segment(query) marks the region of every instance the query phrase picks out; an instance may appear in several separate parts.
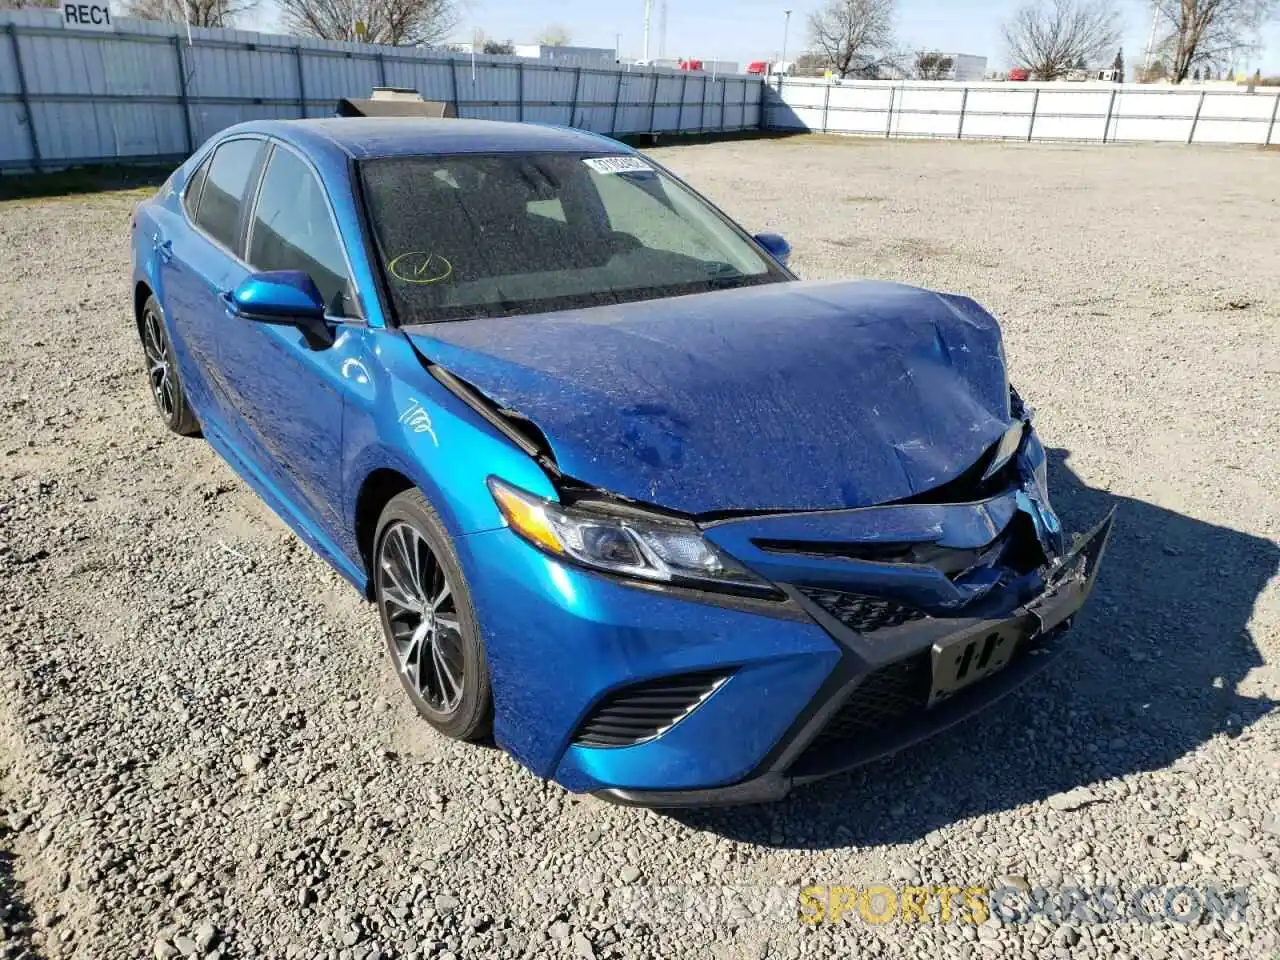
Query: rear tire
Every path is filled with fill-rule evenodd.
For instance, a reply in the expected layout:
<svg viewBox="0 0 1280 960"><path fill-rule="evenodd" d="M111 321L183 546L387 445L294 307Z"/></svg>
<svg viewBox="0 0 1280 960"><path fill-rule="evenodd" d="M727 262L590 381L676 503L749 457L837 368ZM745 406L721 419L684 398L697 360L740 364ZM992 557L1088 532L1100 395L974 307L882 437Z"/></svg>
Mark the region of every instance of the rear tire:
<svg viewBox="0 0 1280 960"><path fill-rule="evenodd" d="M382 512L376 529L371 573L384 634L401 683L419 714L444 735L467 742L487 740L492 726L492 701L487 663L468 589L449 536L435 511L417 489L409 489L392 498Z"/></svg>
<svg viewBox="0 0 1280 960"><path fill-rule="evenodd" d="M157 410L168 429L182 436L196 436L200 434L200 425L191 409L181 384L172 346L164 321L163 312L155 296L151 294L144 304L140 321L140 333L147 367L148 381Z"/></svg>

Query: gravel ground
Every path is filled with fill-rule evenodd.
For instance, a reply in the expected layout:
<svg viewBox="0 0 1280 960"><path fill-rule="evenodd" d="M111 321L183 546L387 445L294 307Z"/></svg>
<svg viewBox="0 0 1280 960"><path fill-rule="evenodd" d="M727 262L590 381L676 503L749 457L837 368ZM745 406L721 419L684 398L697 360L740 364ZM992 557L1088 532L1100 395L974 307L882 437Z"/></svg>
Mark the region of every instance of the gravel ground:
<svg viewBox="0 0 1280 960"><path fill-rule="evenodd" d="M1276 587L1280 476L1280 271L1276 271L1280 154L1241 150L806 140L695 145L654 151L747 225L788 234L805 277L885 276L970 293L1003 317L1013 381L1038 411L1062 514L1079 530L1117 504L1120 523L1095 595L1075 631L1076 655L981 719L902 756L820 784L771 807L666 814L616 808L539 781L498 751L443 742L411 713L385 656L375 614L268 511L202 442L167 436L152 413L128 304L127 215L138 194L116 193L0 204L0 568L0 957L555 957L1064 956L1276 958L1280 942L1280 591ZM978 925L929 907L935 922L799 921L816 911L796 888L876 884L1004 888L1007 911ZM1245 919L1194 907L1247 890ZM1063 889L1101 886L1113 892L1061 913ZM1141 899L1153 922L1108 913ZM1053 897L1030 923L1026 904L1043 887Z"/></svg>

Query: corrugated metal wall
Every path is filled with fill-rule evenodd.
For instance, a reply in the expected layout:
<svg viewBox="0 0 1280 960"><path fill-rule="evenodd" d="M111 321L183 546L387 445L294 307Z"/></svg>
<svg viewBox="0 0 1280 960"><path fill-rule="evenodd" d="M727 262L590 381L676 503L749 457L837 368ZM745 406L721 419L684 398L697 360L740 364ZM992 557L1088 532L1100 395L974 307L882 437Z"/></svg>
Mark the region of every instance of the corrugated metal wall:
<svg viewBox="0 0 1280 960"><path fill-rule="evenodd" d="M46 10L0 11L0 170L55 167L75 163L180 159L219 130L246 119L332 116L338 98L368 96L372 87L382 85L416 88L426 99L452 101L462 117L565 124L606 134L737 131L759 127L762 84L758 78L739 75L717 76L650 68L564 66L524 58L443 54L435 50L327 42L230 30L192 29L189 44L185 30L175 25L125 19L116 21L116 32L66 31L59 16Z"/></svg>
<svg viewBox="0 0 1280 960"><path fill-rule="evenodd" d="M1261 87L1257 89L1116 84L1002 82L982 85L947 82L910 82L874 81L830 83L823 80L788 79L771 83L766 92L764 126L775 129L794 129L886 137L905 137L1055 141L1167 141L1269 145L1280 141L1280 89Z"/></svg>

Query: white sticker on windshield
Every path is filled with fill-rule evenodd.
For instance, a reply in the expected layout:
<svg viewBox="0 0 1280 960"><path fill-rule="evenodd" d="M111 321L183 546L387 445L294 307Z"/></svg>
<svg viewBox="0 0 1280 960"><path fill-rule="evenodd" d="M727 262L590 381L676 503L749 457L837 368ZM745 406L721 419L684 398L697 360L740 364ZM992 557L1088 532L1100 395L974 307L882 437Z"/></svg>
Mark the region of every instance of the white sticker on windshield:
<svg viewBox="0 0 1280 960"><path fill-rule="evenodd" d="M584 158L582 162L595 171L602 174L612 174L642 172L650 172L654 168L645 161L635 156L607 156L609 157Z"/></svg>

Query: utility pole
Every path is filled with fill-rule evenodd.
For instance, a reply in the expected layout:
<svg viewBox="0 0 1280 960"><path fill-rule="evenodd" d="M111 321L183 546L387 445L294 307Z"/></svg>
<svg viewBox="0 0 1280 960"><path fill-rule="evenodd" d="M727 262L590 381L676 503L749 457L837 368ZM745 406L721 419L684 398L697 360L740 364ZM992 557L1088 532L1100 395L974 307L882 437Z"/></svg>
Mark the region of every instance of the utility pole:
<svg viewBox="0 0 1280 960"><path fill-rule="evenodd" d="M650 59L650 35L653 0L645 0L644 9L644 20L642 60L647 64Z"/></svg>
<svg viewBox="0 0 1280 960"><path fill-rule="evenodd" d="M659 18L658 58L666 58L667 31L668 15L668 4L667 0L660 0Z"/></svg>
<svg viewBox="0 0 1280 960"><path fill-rule="evenodd" d="M1159 13L1157 3L1153 0L1152 5L1152 18L1151 29L1144 58L1143 77L1142 79L1144 83L1150 75L1156 39Z"/></svg>
<svg viewBox="0 0 1280 960"><path fill-rule="evenodd" d="M791 8L784 10L784 32L782 46L781 59L782 69L785 69L789 29L789 23L792 12Z"/></svg>

